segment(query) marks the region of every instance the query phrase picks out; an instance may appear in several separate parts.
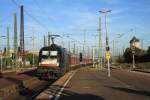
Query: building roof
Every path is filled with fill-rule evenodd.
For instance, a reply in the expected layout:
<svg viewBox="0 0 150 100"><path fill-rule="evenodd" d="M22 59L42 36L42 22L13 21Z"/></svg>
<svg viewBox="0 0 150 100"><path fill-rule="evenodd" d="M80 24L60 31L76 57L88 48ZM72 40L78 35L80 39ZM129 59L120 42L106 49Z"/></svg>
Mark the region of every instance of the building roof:
<svg viewBox="0 0 150 100"><path fill-rule="evenodd" d="M137 42L141 41L140 40L134 36L133 37L130 41L130 43Z"/></svg>

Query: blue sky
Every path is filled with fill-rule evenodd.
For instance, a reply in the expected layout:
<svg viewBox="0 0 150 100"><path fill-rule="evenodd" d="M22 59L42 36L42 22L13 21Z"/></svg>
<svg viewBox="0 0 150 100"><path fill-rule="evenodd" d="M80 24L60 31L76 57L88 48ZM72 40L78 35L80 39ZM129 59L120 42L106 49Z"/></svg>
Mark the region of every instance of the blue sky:
<svg viewBox="0 0 150 100"><path fill-rule="evenodd" d="M30 37L34 32L36 44L36 49L40 48L43 44L42 39L43 41L43 35L47 35L47 32L51 32L54 34L59 34L64 38L58 38L58 43L62 43L64 40L66 48L68 39L64 34L70 34L70 37L74 39L79 41L77 45L80 46L83 41L83 29L87 29L86 33L87 33L86 37L87 43L91 47L94 43L94 34L98 34L97 30L98 28L98 17L102 15L102 31L103 45L105 45L105 35L104 20L104 16L97 11L107 9L113 10L108 15L108 23L110 47L112 44L112 40L118 41L117 45L118 45L119 49L129 46L129 41L134 35L138 38L142 40L146 49L149 44L150 32L149 27L150 29L150 0L95 0L15 0L19 5L22 4L24 5L25 13L25 36ZM19 34L19 20L20 10L12 1L14 0L0 0L0 32L2 35L6 35L6 27L9 26L10 28L10 37L13 37L13 13L17 13L18 29L18 36ZM26 39L25 44L27 49L32 47L31 39ZM26 14L28 13L35 17L38 23ZM119 36L116 34L125 34L120 38L116 38ZM97 38L96 37L98 43L98 36ZM5 46L4 42L3 43Z"/></svg>

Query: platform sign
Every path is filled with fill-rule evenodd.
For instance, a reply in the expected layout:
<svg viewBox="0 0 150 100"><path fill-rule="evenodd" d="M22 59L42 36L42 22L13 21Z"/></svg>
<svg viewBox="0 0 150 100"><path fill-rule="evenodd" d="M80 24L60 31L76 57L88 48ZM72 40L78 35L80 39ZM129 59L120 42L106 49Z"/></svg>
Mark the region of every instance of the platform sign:
<svg viewBox="0 0 150 100"><path fill-rule="evenodd" d="M105 54L106 59L109 60L111 56L111 54L108 50Z"/></svg>
<svg viewBox="0 0 150 100"><path fill-rule="evenodd" d="M105 56L107 60L108 72L108 77L110 77L110 66L109 62L110 64L111 53L108 51L106 51Z"/></svg>

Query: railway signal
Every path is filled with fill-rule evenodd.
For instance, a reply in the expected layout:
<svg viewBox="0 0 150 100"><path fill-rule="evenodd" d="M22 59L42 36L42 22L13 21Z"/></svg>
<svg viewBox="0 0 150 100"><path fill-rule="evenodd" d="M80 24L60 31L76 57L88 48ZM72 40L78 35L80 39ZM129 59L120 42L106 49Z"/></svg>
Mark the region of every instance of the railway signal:
<svg viewBox="0 0 150 100"><path fill-rule="evenodd" d="M82 53L78 54L80 55L80 62L82 62Z"/></svg>

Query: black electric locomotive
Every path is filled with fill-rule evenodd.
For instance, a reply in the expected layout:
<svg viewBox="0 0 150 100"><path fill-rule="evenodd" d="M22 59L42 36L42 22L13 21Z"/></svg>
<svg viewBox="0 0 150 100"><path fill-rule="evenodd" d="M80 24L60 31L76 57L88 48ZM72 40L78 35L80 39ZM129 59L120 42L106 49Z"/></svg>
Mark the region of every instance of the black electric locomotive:
<svg viewBox="0 0 150 100"><path fill-rule="evenodd" d="M39 53L39 61L38 61L39 63L37 71L39 77L41 78L56 79L61 76L65 74L65 72L69 70L69 61L68 63L69 59L68 61L69 56L68 58L69 55L66 49L62 48L62 47L55 44L51 44L51 46L49 46L41 48L40 52Z"/></svg>

